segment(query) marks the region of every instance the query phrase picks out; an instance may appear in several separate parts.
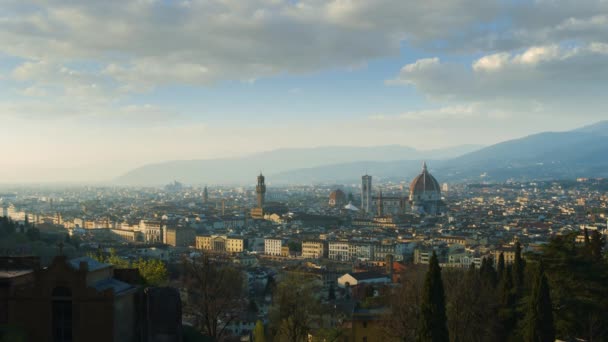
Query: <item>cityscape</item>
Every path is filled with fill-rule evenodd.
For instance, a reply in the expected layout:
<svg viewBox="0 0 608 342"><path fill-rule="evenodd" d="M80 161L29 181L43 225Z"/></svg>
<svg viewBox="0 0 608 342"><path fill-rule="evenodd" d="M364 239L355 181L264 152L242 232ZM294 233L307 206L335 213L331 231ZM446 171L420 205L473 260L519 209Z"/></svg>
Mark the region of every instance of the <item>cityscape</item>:
<svg viewBox="0 0 608 342"><path fill-rule="evenodd" d="M561 0L120 0L0 0L0 342L608 342L608 81L608 2L604 0L575 1Z"/></svg>
<svg viewBox="0 0 608 342"><path fill-rule="evenodd" d="M273 187L262 173L252 176L256 186L189 186L176 181L159 188L116 187L26 188L1 194L3 225L1 249L3 257L2 281L8 286L3 309L5 321L23 324L39 341L49 338L41 327L51 316L31 316L28 312L42 312L41 303L25 304L34 293L10 291L29 283L40 289L51 279L72 284L72 291L84 291L88 285L97 290L80 296L86 311L78 314L85 320L90 316L106 325L89 326L82 320L71 333L76 340L91 329L101 329L98 337L107 340L156 340L160 338L185 339L188 326L207 331L199 316L189 311L198 304L184 278L183 262L205 262L239 271L242 288L218 314L215 338L219 340L250 340L259 324L266 325L272 320L276 302L268 289L278 282L304 279L314 287L321 308L306 319L306 338L326 340L326 334L335 334L334 340L380 339L384 330L388 329L386 291L424 271L434 257L444 272L480 269L489 261L494 269L515 263L517 250L524 255L540 254L554 237L573 236L573 242L581 245L592 236L605 242L608 219L608 179L580 179L492 184L443 184L433 176L427 164L423 163L419 172L410 182L375 182L373 175L362 175L360 184ZM107 298L124 317L117 321L104 316L100 304L84 304L96 296ZM133 304L125 306L123 296L145 302L145 324ZM154 272L142 260L161 261L160 275ZM129 270L147 268L138 276ZM115 296L102 296L110 288ZM598 325L596 334L603 334L603 327Z"/></svg>

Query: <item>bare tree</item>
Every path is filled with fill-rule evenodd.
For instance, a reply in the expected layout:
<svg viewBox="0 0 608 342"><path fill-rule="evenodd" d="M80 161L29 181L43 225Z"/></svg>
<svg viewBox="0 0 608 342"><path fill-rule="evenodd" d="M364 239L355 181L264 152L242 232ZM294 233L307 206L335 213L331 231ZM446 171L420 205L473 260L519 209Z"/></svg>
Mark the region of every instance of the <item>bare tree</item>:
<svg viewBox="0 0 608 342"><path fill-rule="evenodd" d="M233 267L216 265L205 256L201 262L184 260L183 283L188 296L184 312L196 318L196 326L204 333L217 341L223 340L226 332L226 328L244 309L246 302L243 295L243 277L241 272Z"/></svg>
<svg viewBox="0 0 608 342"><path fill-rule="evenodd" d="M394 289L388 297L388 304L390 311L383 320L385 337L387 341L414 341L416 338L416 330L420 313L421 297L425 274L423 269L414 268L403 274L401 278L402 279L398 287Z"/></svg>
<svg viewBox="0 0 608 342"><path fill-rule="evenodd" d="M279 283L273 295L273 303L269 313L272 329L277 340L296 342L305 341L315 319L319 318L320 310L319 301L315 294L312 283L303 277L298 277L291 275Z"/></svg>

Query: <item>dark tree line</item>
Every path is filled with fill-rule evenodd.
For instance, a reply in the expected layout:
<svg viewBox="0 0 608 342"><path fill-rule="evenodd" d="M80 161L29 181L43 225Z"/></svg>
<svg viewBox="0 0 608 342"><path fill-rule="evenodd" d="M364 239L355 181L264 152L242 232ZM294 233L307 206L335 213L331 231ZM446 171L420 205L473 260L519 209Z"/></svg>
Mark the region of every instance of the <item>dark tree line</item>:
<svg viewBox="0 0 608 342"><path fill-rule="evenodd" d="M608 265L604 256L604 238L595 230L591 235L587 233L583 244L575 243L576 234L555 237L537 253L523 255L521 245L516 243L514 263L506 264L504 255L500 255L496 263L491 259L484 259L478 269L473 266L467 270L441 269L436 256L432 257L424 280L417 280L413 273L390 298L392 313L387 319L386 334L388 340L413 341L553 341L557 338L569 340L578 338L590 341L608 341Z"/></svg>

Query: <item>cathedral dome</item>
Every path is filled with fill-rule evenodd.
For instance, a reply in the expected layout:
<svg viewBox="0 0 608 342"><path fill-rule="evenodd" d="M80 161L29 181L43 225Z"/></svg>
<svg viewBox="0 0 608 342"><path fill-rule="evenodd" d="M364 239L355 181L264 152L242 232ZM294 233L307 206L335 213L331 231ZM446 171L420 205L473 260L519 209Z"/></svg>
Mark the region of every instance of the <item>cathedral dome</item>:
<svg viewBox="0 0 608 342"><path fill-rule="evenodd" d="M410 185L410 197L413 199L421 196L427 193L436 194L440 194L440 187L437 181L428 171L425 163L424 162L422 172L414 179Z"/></svg>

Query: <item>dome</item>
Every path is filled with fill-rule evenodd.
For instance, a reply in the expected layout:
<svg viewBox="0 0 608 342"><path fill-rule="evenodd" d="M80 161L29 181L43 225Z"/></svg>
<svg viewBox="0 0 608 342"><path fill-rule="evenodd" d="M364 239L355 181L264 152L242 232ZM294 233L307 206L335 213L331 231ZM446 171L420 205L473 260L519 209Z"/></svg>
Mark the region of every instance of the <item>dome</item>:
<svg viewBox="0 0 608 342"><path fill-rule="evenodd" d="M333 191L332 191L329 196L329 204L333 206L345 204L347 200L345 193L342 190L338 189Z"/></svg>
<svg viewBox="0 0 608 342"><path fill-rule="evenodd" d="M440 187L437 181L428 171L425 163L424 162L422 172L413 180L410 186L410 196L412 197L421 195L425 193L433 193L440 194Z"/></svg>

